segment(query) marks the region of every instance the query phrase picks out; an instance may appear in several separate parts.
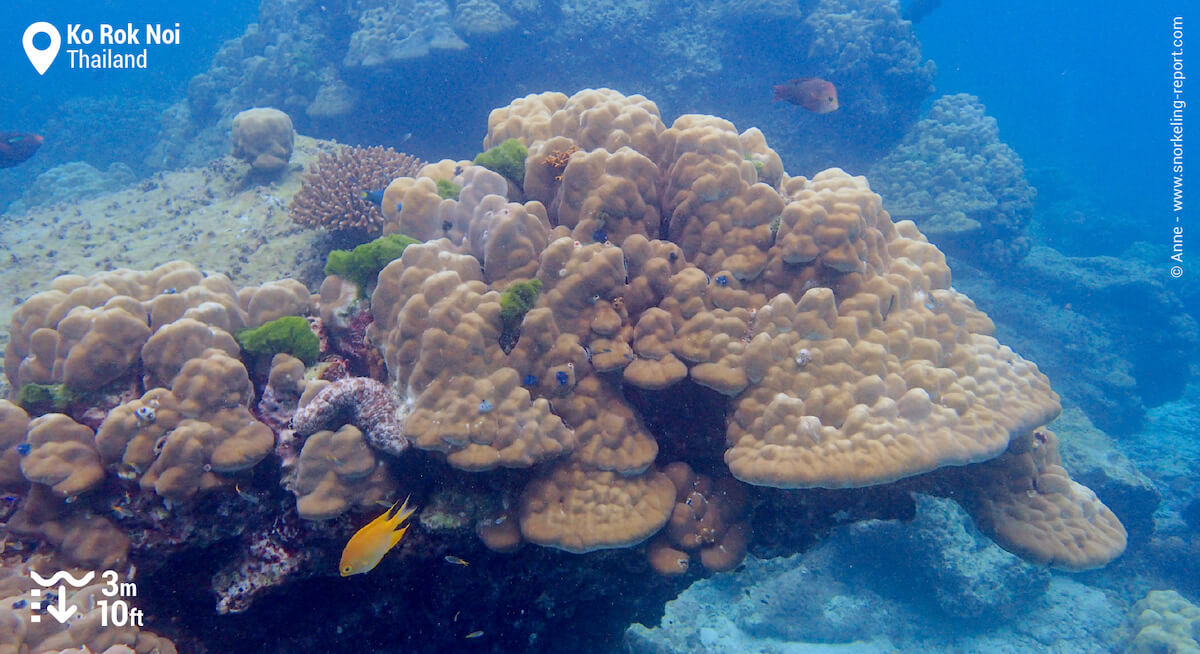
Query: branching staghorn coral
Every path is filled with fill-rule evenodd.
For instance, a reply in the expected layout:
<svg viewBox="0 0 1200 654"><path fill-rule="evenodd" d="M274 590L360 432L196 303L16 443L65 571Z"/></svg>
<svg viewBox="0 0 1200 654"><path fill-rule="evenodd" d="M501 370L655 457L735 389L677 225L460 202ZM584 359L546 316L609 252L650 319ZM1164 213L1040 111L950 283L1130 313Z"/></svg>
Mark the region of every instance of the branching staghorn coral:
<svg viewBox="0 0 1200 654"><path fill-rule="evenodd" d="M381 190L394 178L415 173L422 163L413 156L400 153L390 148L376 147L367 148L351 146L343 148L334 154L323 153L311 171L305 175L302 188L293 199L289 211L295 221L308 227L340 232L354 232L372 237L378 236L383 224L383 217L377 202L366 196L371 192Z"/></svg>

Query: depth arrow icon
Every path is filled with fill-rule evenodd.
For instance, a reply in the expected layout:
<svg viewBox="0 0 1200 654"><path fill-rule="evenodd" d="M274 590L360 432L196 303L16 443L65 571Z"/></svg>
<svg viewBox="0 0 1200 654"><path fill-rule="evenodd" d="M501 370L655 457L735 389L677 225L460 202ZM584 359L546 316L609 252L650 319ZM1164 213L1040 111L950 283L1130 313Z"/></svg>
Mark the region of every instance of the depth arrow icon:
<svg viewBox="0 0 1200 654"><path fill-rule="evenodd" d="M77 611L77 607L73 604L67 606L66 594L68 588L64 585L58 586L57 601L57 606L51 605L47 606L46 609L54 619L63 624Z"/></svg>

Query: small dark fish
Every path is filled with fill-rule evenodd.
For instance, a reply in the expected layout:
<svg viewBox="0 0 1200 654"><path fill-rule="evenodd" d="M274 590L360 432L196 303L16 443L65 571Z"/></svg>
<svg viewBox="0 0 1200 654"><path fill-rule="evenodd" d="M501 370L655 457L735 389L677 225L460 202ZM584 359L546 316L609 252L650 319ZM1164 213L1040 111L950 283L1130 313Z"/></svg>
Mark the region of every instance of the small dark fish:
<svg viewBox="0 0 1200 654"><path fill-rule="evenodd" d="M539 379L534 375L530 374L525 376L523 383L526 386L537 386Z"/></svg>
<svg viewBox="0 0 1200 654"><path fill-rule="evenodd" d="M792 104L801 106L815 113L822 114L834 111L839 107L836 89L832 83L826 80L818 78L797 78L790 81L786 84L774 86L774 101L785 100Z"/></svg>
<svg viewBox="0 0 1200 654"><path fill-rule="evenodd" d="M558 371L556 374L556 380L560 386L564 386L568 385L569 377L566 372L562 371Z"/></svg>
<svg viewBox="0 0 1200 654"><path fill-rule="evenodd" d="M27 601L23 598L12 603L12 609L24 609L27 605Z"/></svg>
<svg viewBox="0 0 1200 654"><path fill-rule="evenodd" d="M361 191L361 198L370 202L378 207L382 208L382 204L384 197L385 190L381 189L382 190L365 190Z"/></svg>
<svg viewBox="0 0 1200 654"><path fill-rule="evenodd" d="M0 132L0 168L6 168L15 166L27 160L35 153L44 140L40 135L16 132Z"/></svg>
<svg viewBox="0 0 1200 654"><path fill-rule="evenodd" d="M29 455L32 449L30 443L21 443L16 446L16 450L20 456L24 456Z"/></svg>
<svg viewBox="0 0 1200 654"><path fill-rule="evenodd" d="M716 277L716 281L717 285L723 287L727 287L729 283L728 277L724 275L720 275Z"/></svg>
<svg viewBox="0 0 1200 654"><path fill-rule="evenodd" d="M457 556L453 555L446 555L444 558L445 561L449 563L462 566L466 566L470 565L469 562Z"/></svg>
<svg viewBox="0 0 1200 654"><path fill-rule="evenodd" d="M598 228L600 229L595 230L592 236L594 242L601 243L605 243L608 239L606 231L602 228Z"/></svg>

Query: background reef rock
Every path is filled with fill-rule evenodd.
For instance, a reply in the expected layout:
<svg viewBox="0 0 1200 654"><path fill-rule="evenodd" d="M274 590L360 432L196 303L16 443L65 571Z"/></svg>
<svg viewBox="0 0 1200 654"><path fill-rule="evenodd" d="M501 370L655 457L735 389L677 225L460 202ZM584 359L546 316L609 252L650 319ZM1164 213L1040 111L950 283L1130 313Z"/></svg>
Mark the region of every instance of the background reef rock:
<svg viewBox="0 0 1200 654"><path fill-rule="evenodd" d="M895 149L872 167L869 176L878 192L887 199L885 206L895 219L913 219L933 242L952 255L966 256L975 263L996 266L1009 265L1025 257L1030 246L1027 227L1032 215L1036 191L1025 179L1023 162L1014 150L1000 140L996 120L985 114L985 108L973 95L959 94L939 98L926 116L909 132Z"/></svg>
<svg viewBox="0 0 1200 654"><path fill-rule="evenodd" d="M85 162L75 161L54 167L39 175L22 196L9 207L13 214L23 213L36 206L79 201L112 192L130 184L136 180L136 174L128 165L118 162L109 165L108 170L100 170Z"/></svg>
<svg viewBox="0 0 1200 654"><path fill-rule="evenodd" d="M1134 244L1123 256L1068 257L1051 248L1035 245L1024 260L999 272L987 273L962 260L954 260L955 286L975 299L995 321L998 333L1018 351L1036 361L1068 403L1080 406L1095 425L1117 437L1138 431L1148 408L1179 397L1195 368L1196 353L1200 351L1198 317L1178 291L1163 282L1161 268L1150 265L1150 245Z"/></svg>
<svg viewBox="0 0 1200 654"><path fill-rule="evenodd" d="M428 159L475 150L478 136L457 126L481 121L490 109L529 89L608 86L663 99L663 113L716 112L740 124L759 126L788 162L791 174L810 174L833 164L863 171L915 122L920 104L931 91L935 65L922 57L911 27L891 4L862 0L675 2L660 0L625 1L433 0L322 2L315 0L263 0L257 22L220 50L207 70L190 81L187 96L164 113L158 140L145 159L155 166L200 165L220 152L231 116L250 106L274 106L290 114L300 132L352 142L397 145L411 133L409 148ZM819 117L785 103L771 104L771 86L799 76L822 76L838 85L841 110ZM744 38L750 27L762 38Z"/></svg>
<svg viewBox="0 0 1200 654"><path fill-rule="evenodd" d="M1102 591L1061 576L1041 581L1045 593L1016 606L1020 614L1008 621L999 620L999 614L985 614L969 621L928 613L923 602L928 587L900 580L871 578L872 569L852 572L833 542L803 555L766 560L751 557L737 574L722 574L695 583L669 604L660 623L652 628L634 623L625 633L625 644L630 654L680 654L698 651L797 654L804 652L986 651L1001 654L1017 654L1069 643L1069 652L1112 653L1120 639L1125 607Z"/></svg>

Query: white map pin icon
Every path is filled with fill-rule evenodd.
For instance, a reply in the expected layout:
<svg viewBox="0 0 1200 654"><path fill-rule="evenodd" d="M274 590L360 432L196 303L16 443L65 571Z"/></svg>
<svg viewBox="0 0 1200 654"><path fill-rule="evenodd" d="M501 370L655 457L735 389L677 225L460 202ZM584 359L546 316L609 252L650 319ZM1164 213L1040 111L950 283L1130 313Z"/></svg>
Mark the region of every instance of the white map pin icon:
<svg viewBox="0 0 1200 654"><path fill-rule="evenodd" d="M24 33L22 43L27 56L39 75L44 75L57 56L61 45L61 36L57 29L48 22L40 21L30 25ZM38 34L46 34L51 39L48 47L44 49L39 49L34 46L33 39Z"/></svg>

